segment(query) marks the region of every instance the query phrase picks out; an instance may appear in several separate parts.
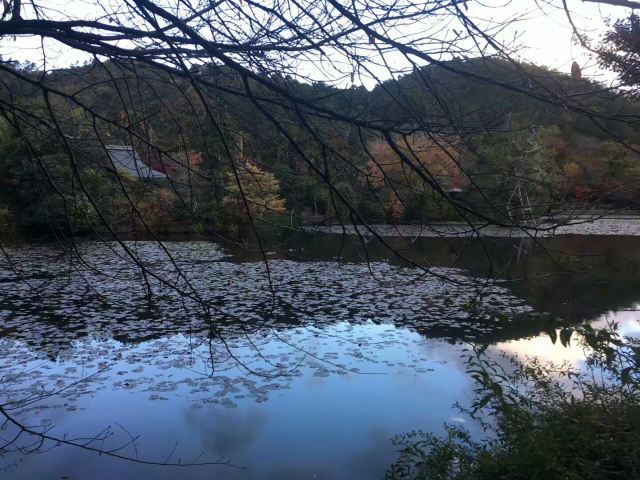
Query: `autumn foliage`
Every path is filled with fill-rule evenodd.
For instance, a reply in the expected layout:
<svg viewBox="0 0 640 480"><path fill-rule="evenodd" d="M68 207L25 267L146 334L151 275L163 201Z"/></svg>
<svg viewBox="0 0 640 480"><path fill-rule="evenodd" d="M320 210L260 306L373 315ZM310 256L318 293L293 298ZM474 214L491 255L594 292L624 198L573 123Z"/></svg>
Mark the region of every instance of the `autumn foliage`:
<svg viewBox="0 0 640 480"><path fill-rule="evenodd" d="M228 193L223 202L226 212L239 223L247 222L249 218L256 219L261 219L270 214L282 213L286 210L285 201L280 195L280 186L278 180L272 173L261 170L257 165L248 163L239 167L236 173L229 174ZM246 214L249 209L250 217Z"/></svg>
<svg viewBox="0 0 640 480"><path fill-rule="evenodd" d="M359 183L370 188L379 195L384 203L389 217L395 221L404 219L409 208L427 197L435 198L463 190L468 184L468 180L461 168L463 157L461 150L457 147L458 141L454 138L442 138L428 135L424 133L417 133L410 136L393 138L393 143L380 139L372 139L367 146L367 153L369 158L359 179Z"/></svg>

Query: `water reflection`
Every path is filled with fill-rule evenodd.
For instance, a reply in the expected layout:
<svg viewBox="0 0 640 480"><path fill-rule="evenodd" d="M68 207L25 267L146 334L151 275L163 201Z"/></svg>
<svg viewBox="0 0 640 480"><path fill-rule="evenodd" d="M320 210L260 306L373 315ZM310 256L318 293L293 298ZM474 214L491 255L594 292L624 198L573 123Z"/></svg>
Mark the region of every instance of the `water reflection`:
<svg viewBox="0 0 640 480"><path fill-rule="evenodd" d="M559 365L567 363L577 368L583 366L588 353L592 351L585 343L580 333L564 328L554 328L552 334L546 333L531 337L511 340L504 342L499 342L494 345L493 350L504 352L515 355L524 360L528 357L536 357L546 362L550 362ZM640 305L634 304L633 308L625 311L607 312L593 319L590 323L595 329L615 329L622 338L640 338ZM561 339L563 330L569 332Z"/></svg>
<svg viewBox="0 0 640 480"><path fill-rule="evenodd" d="M452 399L468 396L470 385L458 357L463 346L452 347L449 343L424 339L408 329L372 324L355 326L341 325L325 327L318 338L301 329L288 332L288 342L308 346L319 359L308 358L288 377L255 379L233 369L210 375L206 373L204 345L187 353L191 341L182 335L130 345L114 341L83 341L75 343L73 356L57 362L39 361L37 354L16 342L5 341L4 394L13 399L24 398L39 390L62 389L81 375L102 369L98 377L17 411L23 421L53 427L52 433L90 437L107 425L115 426L107 445L116 446L127 441L127 433L117 425L141 437L137 442L137 456L159 460L180 458L184 463L199 458L226 460L249 467L249 471L224 470L224 478L297 478L304 471L307 478L367 478L379 476L393 459L393 450L382 440L417 425L439 430L443 421L450 419ZM69 465L50 454L22 457L19 453L3 457L5 462L21 460L13 473L17 479L43 471L70 476ZM96 478L105 478L125 472L156 476L156 471L140 465L123 467L120 463L80 454L84 466L91 470L95 461L106 464ZM270 358L282 348L274 337L261 345L264 356ZM190 478L210 478L211 472L198 467L189 470ZM322 362L326 359L347 362L348 371ZM29 373L27 382L15 376L26 368ZM108 367L98 365L99 359L109 359ZM354 349L355 341L364 347Z"/></svg>
<svg viewBox="0 0 640 480"><path fill-rule="evenodd" d="M632 309L638 299L636 259L626 254L637 239L545 239L547 251L506 240L492 239L494 280L477 283L471 277L488 277L489 267L474 242L460 240L457 257L451 257L450 246L438 239L396 240L397 246L455 282L449 284L434 276L415 281L417 273L373 244L369 245L373 279L356 243L348 242L341 266L331 261L337 237L292 239L282 253L271 255L271 280L278 294L274 303L262 263L252 256L203 242L167 244L187 279L169 268L161 253L150 243L131 244L150 270L171 279L171 285L141 277L137 266L101 243L80 246L83 262L71 265L55 251L43 246L10 250L23 278L20 282L9 264L0 265L0 313L2 330L0 368L2 403L22 422L58 437L91 438L111 426L100 448L124 446L123 455L162 462L222 461L247 468L193 466L178 474L174 468L126 462L46 441L38 456L9 450L0 460L6 478L85 478L174 478L179 474L192 478L269 479L327 478L340 479L379 478L396 456L389 439L397 433L419 428L441 432L443 423L462 421L451 404L471 398L473 384L465 373L463 357L468 342L495 342L493 349L579 363L583 357L576 338L566 347L543 332L558 328L555 316L570 322L607 319L596 304ZM634 311L614 313L624 333L640 330ZM205 312L197 299L181 298L170 286L188 290L191 283L211 308ZM500 279L538 277L536 281L500 283ZM14 446L22 447L33 440L22 436ZM2 438L9 441L16 429L3 431ZM577 292L591 300L589 304L577 301Z"/></svg>
<svg viewBox="0 0 640 480"><path fill-rule="evenodd" d="M547 312L571 322L590 320L606 311L630 310L640 299L640 236L582 235L573 234L540 239L524 238L484 238L480 240L465 238L389 238L384 240L395 250L420 264L438 267L457 267L478 277L489 277L505 281L504 286L537 310ZM284 257L301 261L313 259L336 259L336 252L341 252L344 259L361 262L368 258L374 261L385 261L395 264L404 264L398 257L374 240L363 246L357 239L349 237L343 247L341 236L305 236L293 235L286 240L282 249L274 254L275 258ZM235 258L242 260L257 259L257 252L252 254L242 249L231 250Z"/></svg>

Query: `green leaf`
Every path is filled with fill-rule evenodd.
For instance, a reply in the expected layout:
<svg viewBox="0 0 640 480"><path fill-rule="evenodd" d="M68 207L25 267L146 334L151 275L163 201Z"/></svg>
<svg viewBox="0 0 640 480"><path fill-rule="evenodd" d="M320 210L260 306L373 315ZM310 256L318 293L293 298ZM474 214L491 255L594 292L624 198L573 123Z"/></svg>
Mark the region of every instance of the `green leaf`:
<svg viewBox="0 0 640 480"><path fill-rule="evenodd" d="M564 328L560 331L560 338L561 344L565 347L569 347L570 345L570 341L573 331L572 329Z"/></svg>
<svg viewBox="0 0 640 480"><path fill-rule="evenodd" d="M493 395L491 393L486 395L475 404L473 409L474 413L482 409L488 404L491 399Z"/></svg>

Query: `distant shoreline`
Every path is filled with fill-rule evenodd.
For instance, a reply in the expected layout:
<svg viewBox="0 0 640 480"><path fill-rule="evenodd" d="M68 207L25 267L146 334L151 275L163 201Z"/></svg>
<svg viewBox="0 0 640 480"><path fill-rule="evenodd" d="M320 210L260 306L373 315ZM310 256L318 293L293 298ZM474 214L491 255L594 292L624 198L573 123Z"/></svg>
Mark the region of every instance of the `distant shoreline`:
<svg viewBox="0 0 640 480"><path fill-rule="evenodd" d="M618 216L612 215L604 218L582 217L573 217L569 220L544 221L529 228L512 228L481 224L470 225L463 222L441 222L417 225L371 225L367 227L358 224L357 229L352 225L337 225L309 227L303 229L308 233L329 234L339 234L372 236L370 229L382 237L427 237L462 238L475 236L508 238L541 237L550 237L562 235L604 235L627 236L640 236L640 215L634 216ZM568 224L554 227L555 222L564 222Z"/></svg>

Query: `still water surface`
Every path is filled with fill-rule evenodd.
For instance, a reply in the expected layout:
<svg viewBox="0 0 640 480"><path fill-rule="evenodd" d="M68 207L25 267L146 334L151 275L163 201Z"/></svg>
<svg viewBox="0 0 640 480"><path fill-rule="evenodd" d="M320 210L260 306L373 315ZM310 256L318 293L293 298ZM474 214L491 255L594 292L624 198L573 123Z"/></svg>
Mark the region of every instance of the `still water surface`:
<svg viewBox="0 0 640 480"><path fill-rule="evenodd" d="M128 242L151 273L145 277L117 244L85 243L80 245L73 261L48 245L9 247L0 267L0 403L13 418L39 432L147 461L178 463L222 462L230 465L175 467L150 465L105 456L48 440L33 454L34 438L9 423L0 435L7 442L0 463L2 478L176 478L275 479L379 479L396 457L392 436L414 429L442 432L444 423L466 423L472 432L479 433L452 405L471 401L473 383L464 370L465 350L474 343L490 343L494 356L501 351L581 364L582 355L575 338L569 348L552 342L548 333L559 319L572 323L618 320L623 333L635 334L640 328L634 307L640 300L640 237L567 235L544 239L541 245L527 239L390 239L404 260L372 242L365 251L357 240L328 235L291 237L269 250L269 277L259 254L206 242L167 242L168 253L151 242ZM407 258L431 267L428 275L412 267Z"/></svg>

